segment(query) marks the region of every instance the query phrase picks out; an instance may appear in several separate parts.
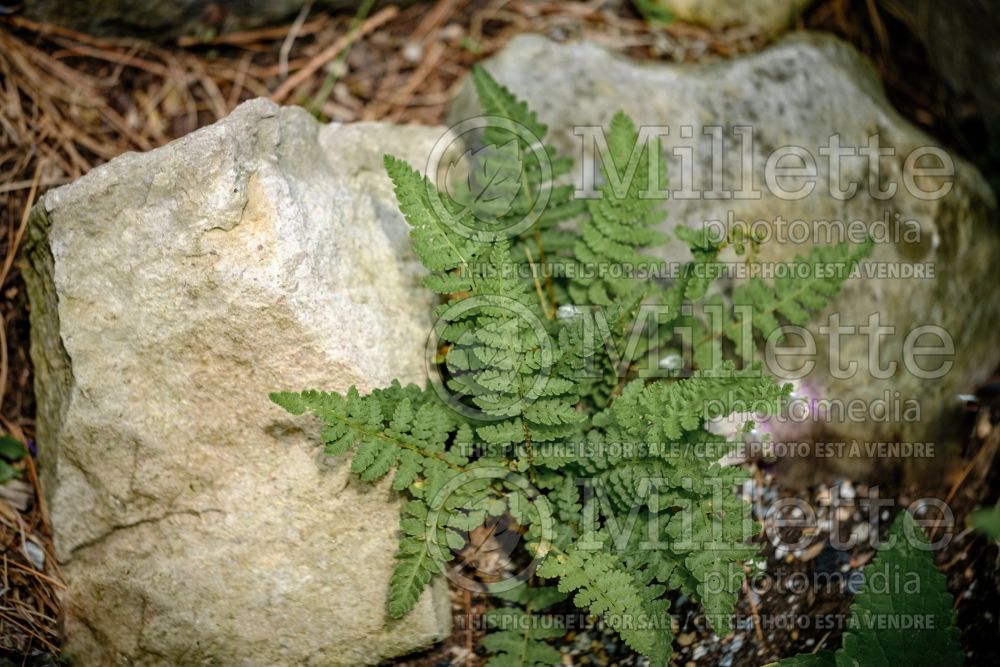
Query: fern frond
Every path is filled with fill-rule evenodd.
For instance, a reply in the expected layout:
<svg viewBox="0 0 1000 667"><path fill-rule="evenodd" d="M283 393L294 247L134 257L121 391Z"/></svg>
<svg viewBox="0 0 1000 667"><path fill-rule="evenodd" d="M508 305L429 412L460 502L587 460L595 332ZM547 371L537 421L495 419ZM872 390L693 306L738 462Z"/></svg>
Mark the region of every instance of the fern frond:
<svg viewBox="0 0 1000 667"><path fill-rule="evenodd" d="M558 578L558 589L565 593L575 592L573 600L577 607L588 609L596 615L604 615L606 623L617 631L628 646L649 658L652 665L667 665L671 651L672 632L669 614L669 602L658 598L664 590L659 586L641 588L634 577L615 556L608 552L572 549L568 552L551 555L539 566L537 573L544 578Z"/></svg>
<svg viewBox="0 0 1000 667"><path fill-rule="evenodd" d="M573 319L565 323L560 334L560 348L563 352L567 365L579 384L579 393L592 401L594 408L600 409L605 408L619 388L631 376L635 374L634 363L648 353L648 339L635 331L639 312L647 293L641 285L637 287L608 306L589 309Z"/></svg>
<svg viewBox="0 0 1000 667"><path fill-rule="evenodd" d="M397 381L390 386L362 397L355 387L351 387L346 396L328 392L306 391L299 393L276 393L271 395L272 401L294 414L301 414L308 410L319 416L324 425L321 434L328 455L335 456L354 450L351 468L362 480L372 482L382 478L392 469L399 466L392 487L401 491L416 481L428 463L436 461L447 466L462 467L467 461L461 454L447 449L447 441L458 427L453 416L434 395L413 385L402 387Z"/></svg>
<svg viewBox="0 0 1000 667"><path fill-rule="evenodd" d="M548 128L527 105L480 66L473 68L472 78L484 114L490 118L484 129L484 150L476 155L479 163L492 162L489 168L493 180L516 185L516 192L503 198L507 209L499 211L474 207L477 216L485 220L493 220L497 228L508 229L524 220L527 224L518 233L514 243L513 260L522 265L532 256L545 271L546 264L572 247L573 238L554 227L579 215L585 210L585 203L573 197L573 185L558 183L572 172L573 160L567 156L561 156L543 144ZM509 148L512 142L517 146L516 154ZM505 152L497 149L502 146L509 147Z"/></svg>
<svg viewBox="0 0 1000 667"><path fill-rule="evenodd" d="M553 588L522 585L511 590L500 592L490 591L494 596L512 603L511 606L496 608L486 614L485 621L495 629L484 638L483 645L490 652L494 654L487 663L488 667L553 667L561 664L561 652L543 640L562 637L567 631L559 624L538 614L565 598L564 594Z"/></svg>
<svg viewBox="0 0 1000 667"><path fill-rule="evenodd" d="M707 478L715 489L691 493L687 503L671 518L666 530L671 539L671 549L675 554L683 556L683 571L687 581L696 581L695 590L687 592L701 603L710 626L722 635L728 633L732 614L745 576L743 565L757 553L757 547L747 542L756 533L757 527L749 518L749 506L733 492L735 484L745 479L747 475L738 469L719 469L714 478Z"/></svg>
<svg viewBox="0 0 1000 667"><path fill-rule="evenodd" d="M733 316L725 326L723 333L736 347L737 354L746 359L751 359L753 351L753 338L765 339L781 327L779 316L792 325L802 326L808 323L811 315L823 309L831 297L838 293L856 264L870 254L875 242L870 237L866 242L853 247L847 243L812 247L805 256L797 256L792 265L804 269L805 276L787 275L775 279L772 285L755 276L746 283L735 288L732 296Z"/></svg>
<svg viewBox="0 0 1000 667"><path fill-rule="evenodd" d="M612 118L608 134L609 155L602 165L605 183L600 190L601 198L587 200L589 216L582 224L582 237L574 247L575 256L581 267L577 277L570 283L569 294L575 303L605 305L626 294L636 286L636 275L648 269L656 260L641 251L665 241L667 237L653 227L662 220L661 201L642 194L649 186L649 150L661 154L659 141L637 148L639 135L633 122L621 111ZM615 266L626 266L633 275L617 276L610 271ZM622 168L626 168L624 190L614 188ZM660 173L654 175L659 184L665 180L664 160L659 159Z"/></svg>
<svg viewBox="0 0 1000 667"><path fill-rule="evenodd" d="M723 367L724 374L700 375L669 382L664 381L644 385L641 380L630 383L611 407L609 416L624 433L628 441L662 443L677 442L686 433L701 429L706 420L727 416L737 411L777 409L781 400L791 392L791 385L778 385L771 378L761 375L752 369L746 373L736 373L730 364Z"/></svg>
<svg viewBox="0 0 1000 667"><path fill-rule="evenodd" d="M450 271L467 269L488 246L489 238L484 234L471 234L465 231L473 229L471 214L450 200L446 194L440 193L433 184L404 161L391 155L385 155L384 162L386 171L392 181L402 214L411 227L410 235L412 247L424 266L434 274L445 274Z"/></svg>
<svg viewBox="0 0 1000 667"><path fill-rule="evenodd" d="M421 502L415 500L407 503L403 511L400 524L403 535L400 541L396 557L396 562L389 584L388 608L391 618L401 618L414 607L420 595L430 582L434 574L440 571L441 564L435 561L430 551L429 540L426 530L427 507Z"/></svg>

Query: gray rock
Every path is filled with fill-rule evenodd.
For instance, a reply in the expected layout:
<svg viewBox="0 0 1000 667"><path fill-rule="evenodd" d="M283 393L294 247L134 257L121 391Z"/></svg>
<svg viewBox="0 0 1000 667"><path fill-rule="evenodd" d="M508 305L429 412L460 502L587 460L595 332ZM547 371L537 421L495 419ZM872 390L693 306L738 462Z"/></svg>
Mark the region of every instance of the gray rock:
<svg viewBox="0 0 1000 667"><path fill-rule="evenodd" d="M652 2L670 11L673 16L684 21L704 25L716 29L736 26L745 27L754 32L771 34L786 30L813 0L652 0Z"/></svg>
<svg viewBox="0 0 1000 667"><path fill-rule="evenodd" d="M919 148L936 143L898 114L888 102L873 69L852 47L829 36L798 34L754 55L706 65L686 66L634 62L585 42L558 44L537 36L519 36L484 65L495 77L532 106L549 126L553 144L593 170L593 142L574 134L574 126L606 126L615 111L622 108L640 125L670 127L663 139L671 182L666 227L684 223L695 227L714 220L766 221L773 234L778 216L788 221L802 220L808 236L762 246L760 261L787 260L825 239L815 221L865 221L864 229L889 228L889 241L878 243L866 266L888 269L895 265L934 272L934 278L853 279L812 328L839 312L842 325L866 325L870 313L880 312L882 324L895 326L895 334L881 339L881 360L901 362L905 337L919 325L940 325L954 340L954 367L940 379L921 379L898 363L895 376L880 379L865 371L845 380L830 376L830 336L817 335L817 367L805 380L820 395L880 411L877 400L886 399L891 413L805 424L816 438L820 431L837 438L926 440L936 438L945 413L961 404L955 397L989 376L1000 360L995 333L1000 323L1000 305L995 297L995 267L1000 258L1000 238L995 227L996 201L976 168L954 155L954 177L947 195L929 201L917 195L940 187L947 178L920 174L913 179L920 189L905 185L915 170L905 160ZM817 187L801 200L779 197L764 181L765 164L774 149L787 146L802 147L817 160ZM832 167L819 151L837 133L842 147L864 147L870 136L878 133L880 146L895 148L895 156L882 158L878 186L896 182L896 194L883 202L869 185L868 157L843 158L838 188L857 183L854 195L838 200L827 185ZM713 139L702 132L718 125L724 151L716 172L725 190L741 190L741 138L732 132L738 126L753 127L752 172L760 198L711 199L703 195L713 190ZM839 359L859 361L861 372L868 368L869 339L859 333L843 339ZM474 93L468 83L450 110L451 123L479 113ZM901 222L915 221L919 236L900 233L909 227L894 220L898 211ZM924 369L934 369L940 362L921 358ZM797 182L781 181L785 190L797 189ZM694 196L684 199L685 178ZM923 338L919 344L935 344L934 338ZM666 251L667 259L682 258ZM920 409L904 415L904 408Z"/></svg>
<svg viewBox="0 0 1000 667"><path fill-rule="evenodd" d="M341 391L356 383L364 392L393 380L424 381L423 353L432 305L380 160L389 151L420 165L442 129L369 124L322 126L303 110L256 99L221 121L149 153L123 155L66 187L49 192L33 211L27 255L43 478L61 568L68 582L68 650L85 664L366 665L428 645L447 634L450 623L446 589L439 581L406 619L388 623L385 600L397 539L399 501L384 485L372 487L350 480L346 461L328 462L317 447L317 432L270 403L267 392L315 387Z"/></svg>

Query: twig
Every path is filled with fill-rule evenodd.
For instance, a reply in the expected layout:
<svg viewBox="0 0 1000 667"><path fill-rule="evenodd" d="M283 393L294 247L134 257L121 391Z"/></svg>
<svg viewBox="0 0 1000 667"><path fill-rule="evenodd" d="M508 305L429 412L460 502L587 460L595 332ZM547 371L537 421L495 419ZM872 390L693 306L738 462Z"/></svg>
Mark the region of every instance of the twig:
<svg viewBox="0 0 1000 667"><path fill-rule="evenodd" d="M880 16L874 0L866 0L867 9L869 13L873 29L876 35L880 49L883 53L887 53L889 46L887 32Z"/></svg>
<svg viewBox="0 0 1000 667"><path fill-rule="evenodd" d="M465 639L466 649L466 667L472 667L474 658L472 617L471 598L471 592L467 587L463 592L463 599L466 615Z"/></svg>
<svg viewBox="0 0 1000 667"><path fill-rule="evenodd" d="M123 54L115 50L108 49L64 42L60 40L59 43L63 45L65 50L73 54L107 61L146 71L157 76L167 77L171 74L167 68L159 64L133 55ZM78 77L79 72L75 72Z"/></svg>
<svg viewBox="0 0 1000 667"><path fill-rule="evenodd" d="M433 42L429 48L426 56L419 66L414 72L400 93L397 101L398 108L389 117L390 122L398 122L401 115L405 110L416 91L429 75L437 66L445 51L444 45L439 42Z"/></svg>
<svg viewBox="0 0 1000 667"><path fill-rule="evenodd" d="M338 72L331 67L309 105L309 109L313 111L324 106L337 81ZM367 17L374 4L374 0L362 0L348 28L349 33L353 32ZM336 63L345 64L351 47L347 46L338 56Z"/></svg>
<svg viewBox="0 0 1000 667"><path fill-rule="evenodd" d="M416 40L422 38L438 26L446 19L454 14L461 4L465 4L467 0L438 0L438 2L429 10L410 36L410 40Z"/></svg>
<svg viewBox="0 0 1000 667"><path fill-rule="evenodd" d="M379 12L360 25L357 29L342 36L332 45L325 49L311 60L308 65L286 80L270 97L272 101L280 103L296 88L338 55L345 48L354 42L392 19L399 12L397 7L390 5Z"/></svg>
<svg viewBox="0 0 1000 667"><path fill-rule="evenodd" d="M763 649L767 650L767 643L760 625L760 619L759 610L753 598L753 591L749 588L748 579L744 579L743 585L751 611L751 621L753 624L755 634L760 645Z"/></svg>
<svg viewBox="0 0 1000 667"><path fill-rule="evenodd" d="M6 392L8 369L8 356L6 332L6 317L0 312L0 409L2 409L3 402Z"/></svg>
<svg viewBox="0 0 1000 667"><path fill-rule="evenodd" d="M37 191L42 169L42 162L40 159L36 164L35 172L22 215L21 221L11 245L8 249L0 274L0 288L5 283L7 275L12 265L23 236L25 232Z"/></svg>
<svg viewBox="0 0 1000 667"><path fill-rule="evenodd" d="M113 48L117 46L124 46L143 45L144 41L130 38L100 38L68 28L52 24L36 22L20 16L4 16L3 21L20 28L32 31L44 36L57 35L70 38L78 42L101 48Z"/></svg>
<svg viewBox="0 0 1000 667"><path fill-rule="evenodd" d="M22 180L3 184L0 184L0 194L21 190L31 187L33 180ZM39 187L50 187L64 184L68 182L68 178L63 177L59 178L47 179L39 183Z"/></svg>
<svg viewBox="0 0 1000 667"><path fill-rule="evenodd" d="M205 71L197 59L191 58L188 64L190 69L198 75L197 79L202 88L205 92L210 104L210 108L218 121L227 116L229 111L226 101L214 80Z"/></svg>
<svg viewBox="0 0 1000 667"><path fill-rule="evenodd" d="M953 484L944 501L945 506L949 506L961 486L982 457L989 451L995 455L998 443L1000 445L1000 429L994 429L990 436L989 440L984 444L963 469L957 480ZM933 543L944 516L937 519L929 535L929 540Z"/></svg>
<svg viewBox="0 0 1000 667"><path fill-rule="evenodd" d="M535 287L539 300L541 306L545 315L547 320L553 320L555 316L549 309L538 275L537 268L529 248L525 245L524 250L531 269Z"/></svg>
<svg viewBox="0 0 1000 667"><path fill-rule="evenodd" d="M12 566L26 573L43 580L59 588L66 588L66 584L45 574L37 569L24 565L14 560L8 560L5 565Z"/></svg>
<svg viewBox="0 0 1000 667"><path fill-rule="evenodd" d="M33 457L29 454L25 459L30 480L34 489L40 517L46 534L51 536L51 526L45 498L41 488L38 474ZM54 558L50 562L55 563Z"/></svg>
<svg viewBox="0 0 1000 667"><path fill-rule="evenodd" d="M234 108L238 105L244 86L249 66L252 59L252 54L245 54L241 60L236 76L233 80L233 84L227 99L227 104L230 109Z"/></svg>
<svg viewBox="0 0 1000 667"><path fill-rule="evenodd" d="M47 649L55 655L59 655L59 649L42 635L38 633L35 629L29 626L23 625L17 621L11 616L0 609L0 618L13 625L28 635L44 644Z"/></svg>
<svg viewBox="0 0 1000 667"><path fill-rule="evenodd" d="M292 47L301 30L303 24L312 8L312 1L305 4L291 26L279 50L279 75L282 80L286 79L288 75L288 59Z"/></svg>
<svg viewBox="0 0 1000 667"><path fill-rule="evenodd" d="M206 45L241 45L252 44L264 40L284 38L290 30L290 26L279 26L276 27L224 34L216 36L209 40L188 36L177 38L177 45L183 47ZM298 36L303 36L316 33L320 30L328 18L323 16L301 25L298 31Z"/></svg>

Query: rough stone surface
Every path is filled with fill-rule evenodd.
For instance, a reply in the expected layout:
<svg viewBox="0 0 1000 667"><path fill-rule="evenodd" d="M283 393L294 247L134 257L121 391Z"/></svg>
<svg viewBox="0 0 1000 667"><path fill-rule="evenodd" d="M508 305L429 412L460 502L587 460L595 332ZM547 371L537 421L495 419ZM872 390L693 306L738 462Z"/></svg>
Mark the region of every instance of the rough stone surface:
<svg viewBox="0 0 1000 667"><path fill-rule="evenodd" d="M87 665L365 665L427 645L448 633L447 591L438 583L402 621L386 623L385 598L397 540L398 501L385 486L373 487L350 480L346 461L327 462L317 446L317 432L307 418L292 418L268 400L267 392L315 387L342 391L355 384L365 391L398 379L421 382L431 303L380 160L389 151L420 165L443 129L367 124L322 126L304 111L259 100L245 103L224 120L150 153L123 155L76 182L48 193L34 210L27 253L42 470L58 555L68 582L68 651Z"/></svg>
<svg viewBox="0 0 1000 667"><path fill-rule="evenodd" d="M634 62L585 42L558 44L537 36L519 36L484 66L530 104L549 127L553 143L592 169L592 144L573 134L573 126L606 126L615 111L622 108L641 125L669 126L669 135L663 138L671 185L666 225L702 225L708 220L726 220L730 210L734 220L804 220L811 229L815 220L880 221L886 209L920 225L920 238L877 244L869 263L921 264L934 270L934 279L870 279L850 281L826 314L816 319L825 322L830 312L840 312L842 324L864 326L870 313L880 312L882 323L896 326L896 334L882 339L881 360L902 360L904 336L920 324L942 325L953 338L956 354L954 368L941 380L923 380L899 367L895 376L881 380L864 371L845 381L829 377L829 337L817 336L818 366L807 378L829 398L863 401L865 408L886 394L900 406L909 399L920 402L919 422L905 418L840 420L823 425L839 438L877 439L881 438L934 439L945 412L961 404L955 397L989 376L1000 360L996 339L1000 308L994 294L1000 242L995 224L996 202L977 169L956 156L952 191L942 198L925 202L905 188L906 159L915 148L936 143L900 116L889 104L873 70L848 44L828 36L791 35L760 53L699 67ZM684 181L680 149L689 148L694 159L685 158L694 192L711 192L713 140L703 132L710 125L720 125L724 140L720 172L725 190L741 189L740 138L732 133L735 126L753 126L753 186L763 194L760 199L685 199L678 192ZM882 158L881 179L898 183L896 194L883 202L870 193L868 157L843 158L839 186L858 183L857 193L843 201L832 197L827 185L831 166L818 151L837 133L842 147L861 147L877 132L881 146L895 147L895 156ZM779 199L765 184L763 174L768 155L782 146L802 146L817 159L818 179L814 192L799 200ZM806 251L815 238L811 233L804 243L769 243L761 249L760 260L789 259ZM868 338L856 335L842 338L841 362L856 360L867 370ZM465 87L449 112L450 123L478 114L478 107L470 84ZM915 180L924 191L935 190L945 179L919 175ZM786 189L797 189L796 181L782 181ZM921 359L926 368L939 363Z"/></svg>
<svg viewBox="0 0 1000 667"><path fill-rule="evenodd" d="M677 18L688 22L702 24L716 29L736 26L745 27L755 32L773 34L786 29L808 6L813 0L654 0L655 3L667 9Z"/></svg>

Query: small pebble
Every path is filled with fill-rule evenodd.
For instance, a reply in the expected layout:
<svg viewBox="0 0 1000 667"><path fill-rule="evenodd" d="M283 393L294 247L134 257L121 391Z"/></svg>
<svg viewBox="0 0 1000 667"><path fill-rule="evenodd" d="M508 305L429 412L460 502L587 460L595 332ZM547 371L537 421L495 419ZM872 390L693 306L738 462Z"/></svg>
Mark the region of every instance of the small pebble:
<svg viewBox="0 0 1000 667"><path fill-rule="evenodd" d="M419 63L423 57L424 50L422 44L418 42L411 41L405 44L402 50L402 57L408 62L412 64Z"/></svg>
<svg viewBox="0 0 1000 667"><path fill-rule="evenodd" d="M37 570L43 570L45 561L45 551L30 539L23 542L23 553Z"/></svg>
<svg viewBox="0 0 1000 667"><path fill-rule="evenodd" d="M451 41L455 41L461 38L465 33L464 27L456 23L450 23L440 30L439 35L443 40Z"/></svg>

